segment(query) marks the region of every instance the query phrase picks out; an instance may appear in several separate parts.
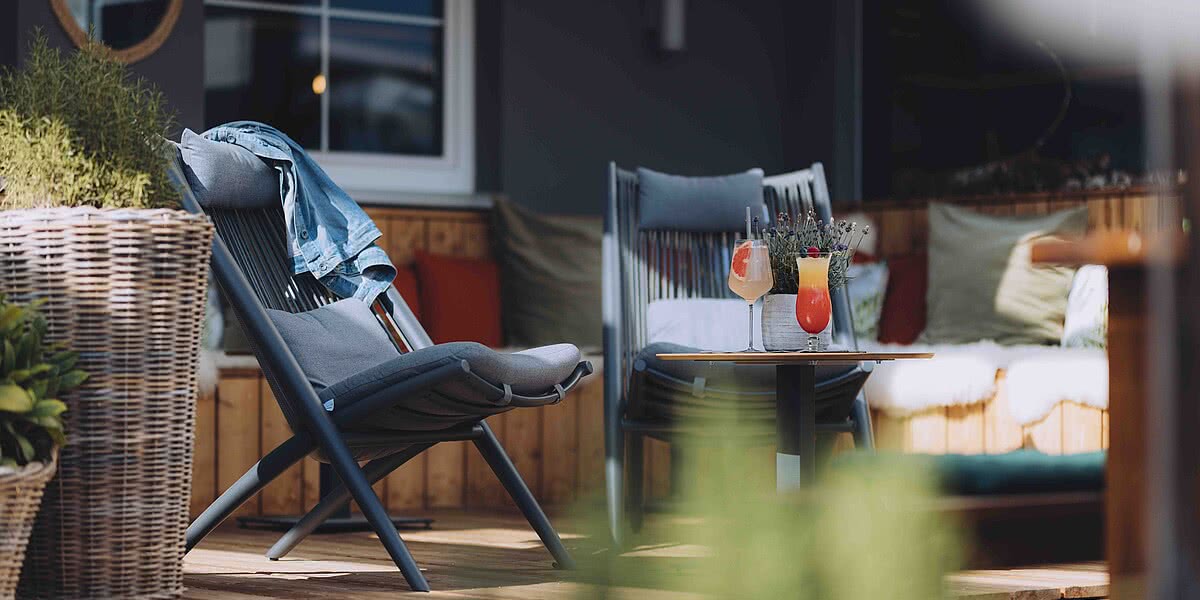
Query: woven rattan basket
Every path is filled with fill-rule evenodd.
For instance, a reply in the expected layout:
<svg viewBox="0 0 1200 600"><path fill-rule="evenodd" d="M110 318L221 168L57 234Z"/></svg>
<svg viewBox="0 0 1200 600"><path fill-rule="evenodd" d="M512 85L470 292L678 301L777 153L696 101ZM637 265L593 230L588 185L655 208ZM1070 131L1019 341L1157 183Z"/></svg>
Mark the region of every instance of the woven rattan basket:
<svg viewBox="0 0 1200 600"><path fill-rule="evenodd" d="M65 422L69 442L59 456L59 473L46 490L21 575L19 596L34 598L173 598L182 594L182 563L190 487L199 337L202 324L212 229L206 218L172 210L104 210L89 208L0 211L0 290L18 303L44 297L49 341L64 341L81 355L77 366L91 374L87 382L63 399L69 406Z"/></svg>
<svg viewBox="0 0 1200 600"><path fill-rule="evenodd" d="M46 484L55 473L56 464L53 460L48 463L35 462L20 468L0 470L0 598L7 599L14 598L28 541Z"/></svg>

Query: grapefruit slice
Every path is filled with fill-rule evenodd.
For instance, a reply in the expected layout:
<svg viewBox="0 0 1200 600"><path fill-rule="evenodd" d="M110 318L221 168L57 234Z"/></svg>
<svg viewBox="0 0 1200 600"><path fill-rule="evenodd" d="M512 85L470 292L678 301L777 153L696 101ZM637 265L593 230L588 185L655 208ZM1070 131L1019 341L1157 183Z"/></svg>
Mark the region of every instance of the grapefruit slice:
<svg viewBox="0 0 1200 600"><path fill-rule="evenodd" d="M752 243L746 240L736 248L733 254L731 265L731 271L735 278L740 281L745 281L752 250Z"/></svg>

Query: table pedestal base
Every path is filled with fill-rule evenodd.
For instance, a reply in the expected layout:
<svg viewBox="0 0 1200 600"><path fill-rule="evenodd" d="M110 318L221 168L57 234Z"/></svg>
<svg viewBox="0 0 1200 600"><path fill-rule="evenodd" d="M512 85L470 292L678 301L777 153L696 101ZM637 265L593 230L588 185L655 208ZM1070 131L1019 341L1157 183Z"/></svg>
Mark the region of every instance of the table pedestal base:
<svg viewBox="0 0 1200 600"><path fill-rule="evenodd" d="M777 465L776 476L777 490L781 492L793 491L814 482L815 476L816 454L816 366L811 364L784 364L776 366L777 440Z"/></svg>

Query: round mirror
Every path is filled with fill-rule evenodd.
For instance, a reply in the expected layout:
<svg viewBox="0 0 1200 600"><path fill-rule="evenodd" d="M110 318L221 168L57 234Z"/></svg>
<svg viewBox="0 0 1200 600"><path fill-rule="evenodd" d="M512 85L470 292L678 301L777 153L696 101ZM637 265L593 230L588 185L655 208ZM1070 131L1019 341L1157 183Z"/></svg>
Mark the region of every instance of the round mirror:
<svg viewBox="0 0 1200 600"><path fill-rule="evenodd" d="M174 27L182 7L182 0L51 0L52 6L62 26L77 46L86 40L89 32L99 41L109 48L117 59L129 63L141 60L158 49Z"/></svg>

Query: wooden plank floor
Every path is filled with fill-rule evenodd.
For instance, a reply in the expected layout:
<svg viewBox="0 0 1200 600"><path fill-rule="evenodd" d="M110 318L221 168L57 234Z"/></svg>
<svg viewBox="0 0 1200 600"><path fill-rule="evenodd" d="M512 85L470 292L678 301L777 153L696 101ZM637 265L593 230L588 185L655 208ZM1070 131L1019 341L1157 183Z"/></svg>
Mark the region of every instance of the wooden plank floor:
<svg viewBox="0 0 1200 600"><path fill-rule="evenodd" d="M518 515L435 511L434 530L401 532L435 592L431 596L408 592L405 582L372 534L337 534L311 537L284 560L271 562L261 555L278 534L222 527L185 558L186 598L195 600L308 599L363 599L399 597L505 599L642 598L650 600L678 600L702 597L695 594L653 589L654 576L640 577L628 587L603 587L586 576L555 570L536 536ZM964 571L946 578L952 597L976 600L1046 600L1064 598L1106 598L1109 582L1102 562L1015 569ZM619 557L631 567L622 572L685 571L702 565L705 549L683 544L637 548ZM565 541L578 558L605 551L568 519L555 519Z"/></svg>

